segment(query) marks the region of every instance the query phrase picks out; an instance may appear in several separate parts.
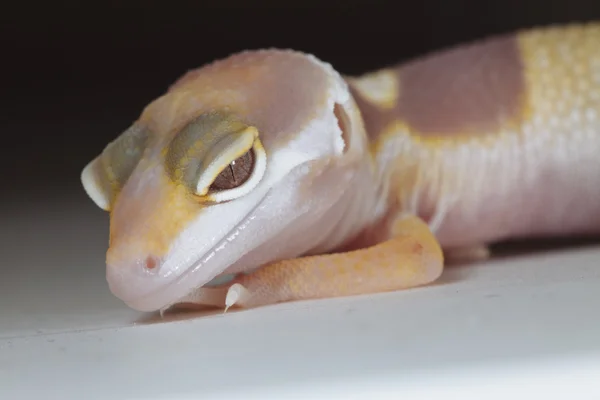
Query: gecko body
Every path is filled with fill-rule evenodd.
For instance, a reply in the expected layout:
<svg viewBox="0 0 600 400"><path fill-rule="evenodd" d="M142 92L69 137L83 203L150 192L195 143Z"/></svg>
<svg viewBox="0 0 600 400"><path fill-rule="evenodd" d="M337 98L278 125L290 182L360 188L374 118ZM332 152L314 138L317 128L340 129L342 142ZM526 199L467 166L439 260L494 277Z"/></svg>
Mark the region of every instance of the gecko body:
<svg viewBox="0 0 600 400"><path fill-rule="evenodd" d="M107 278L112 292L135 310L154 311L179 303L250 307L283 301L389 291L435 282L443 270L444 256L486 249L488 245L503 239L600 233L600 25L591 23L532 29L470 43L357 77L343 76L329 64L299 51L273 49L241 52L184 74L164 95L149 103L137 120L82 171L82 181L88 195L100 207L110 212L110 237L107 255ZM232 282L215 283L215 278L236 275Z"/></svg>

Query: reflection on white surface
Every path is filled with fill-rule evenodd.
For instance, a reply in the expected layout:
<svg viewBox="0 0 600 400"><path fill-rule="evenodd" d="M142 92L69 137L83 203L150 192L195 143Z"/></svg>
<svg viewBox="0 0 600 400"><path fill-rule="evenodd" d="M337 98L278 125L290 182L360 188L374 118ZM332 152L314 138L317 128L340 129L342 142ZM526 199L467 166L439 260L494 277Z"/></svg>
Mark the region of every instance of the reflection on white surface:
<svg viewBox="0 0 600 400"><path fill-rule="evenodd" d="M3 274L0 284L0 399L60 398L65 399L169 399L282 398L283 394L301 398L399 398L406 399L553 398L600 398L600 299L600 246L522 256L447 270L440 284L414 290L370 296L284 304L252 310L152 324L143 323L142 315L126 308L109 293L104 277L104 254L107 238L106 217L92 206L48 201L42 210L13 214L0 233L0 241L19 243L3 251Z"/></svg>

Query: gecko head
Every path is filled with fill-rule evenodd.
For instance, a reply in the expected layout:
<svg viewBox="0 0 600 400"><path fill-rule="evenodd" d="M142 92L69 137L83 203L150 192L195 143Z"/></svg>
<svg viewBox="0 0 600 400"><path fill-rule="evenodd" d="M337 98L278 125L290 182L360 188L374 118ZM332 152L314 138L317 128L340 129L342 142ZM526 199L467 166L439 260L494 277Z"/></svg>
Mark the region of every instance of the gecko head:
<svg viewBox="0 0 600 400"><path fill-rule="evenodd" d="M342 195L352 183L365 150L362 122L344 81L330 66L308 55L290 51L266 50L238 54L186 74L163 95L148 105L135 123L112 142L82 172L83 187L95 204L110 212L109 246L106 259L108 283L112 292L132 308L143 311L154 311L173 304L192 291L207 284L220 275L249 270L275 260L298 256L320 245L328 222Z"/></svg>

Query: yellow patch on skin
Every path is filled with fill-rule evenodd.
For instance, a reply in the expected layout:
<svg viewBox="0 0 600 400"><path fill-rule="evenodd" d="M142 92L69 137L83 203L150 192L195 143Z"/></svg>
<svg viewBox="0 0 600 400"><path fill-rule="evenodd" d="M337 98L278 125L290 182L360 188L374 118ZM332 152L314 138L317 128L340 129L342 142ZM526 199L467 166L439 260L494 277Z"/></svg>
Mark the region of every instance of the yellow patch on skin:
<svg viewBox="0 0 600 400"><path fill-rule="evenodd" d="M423 134L413 129L405 122L399 119L393 121L384 128L375 141L370 143L370 151L374 154L383 151L390 142L396 140L400 136L404 136L413 143L431 149L447 149L460 146L466 143L476 143L480 145L493 146L500 140L505 137L521 133L520 125L515 121L506 124L496 131L490 134L474 135L471 133L457 133L450 136L442 134L429 133Z"/></svg>
<svg viewBox="0 0 600 400"><path fill-rule="evenodd" d="M372 103L384 109L391 109L395 107L399 96L398 72L392 69L385 69L364 75L357 79L352 79L352 84L362 97Z"/></svg>
<svg viewBox="0 0 600 400"><path fill-rule="evenodd" d="M378 138L374 141L370 142L369 149L372 155L376 155L382 152L386 145L388 143L392 140L396 140L396 138L402 135L409 136L411 135L411 131L409 126L401 120L395 120L384 128L381 133L376 136Z"/></svg>
<svg viewBox="0 0 600 400"><path fill-rule="evenodd" d="M161 258L167 254L172 243L187 226L192 221L202 212L203 206L197 202L183 185L173 183L167 176L161 174L159 183L145 195L144 191L134 198L122 196L116 201L115 206L111 214L109 249L107 253L107 263L118 263L132 256L139 258L149 255ZM128 230L131 224L137 228L134 230ZM114 215L118 212L119 216Z"/></svg>
<svg viewBox="0 0 600 400"><path fill-rule="evenodd" d="M600 117L600 96L596 89L600 83L600 24L579 24L578 25L562 26L541 30L535 30L518 34L518 42L525 67L525 75L528 91L528 105L532 111L528 122L537 130L541 128L550 132L559 132L558 125L560 121L568 121L572 124L585 124L586 118Z"/></svg>

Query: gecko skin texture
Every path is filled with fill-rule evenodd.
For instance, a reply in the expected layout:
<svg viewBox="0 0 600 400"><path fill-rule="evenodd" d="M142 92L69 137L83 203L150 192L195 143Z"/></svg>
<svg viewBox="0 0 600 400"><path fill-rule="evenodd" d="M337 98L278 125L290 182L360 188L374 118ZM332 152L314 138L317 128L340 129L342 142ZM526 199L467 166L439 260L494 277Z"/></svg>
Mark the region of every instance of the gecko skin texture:
<svg viewBox="0 0 600 400"><path fill-rule="evenodd" d="M374 293L427 285L440 277L446 260L454 255L486 257L488 245L501 240L600 234L600 23L584 23L524 30L450 48L360 76L343 76L328 63L298 51L271 49L242 52L186 73L158 98L148 104L137 119L82 170L82 183L92 201L110 214L109 245L106 258L106 274L111 292L135 310L158 311L182 303L223 307L252 307L286 301Z"/></svg>

